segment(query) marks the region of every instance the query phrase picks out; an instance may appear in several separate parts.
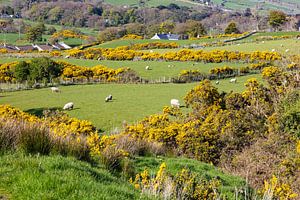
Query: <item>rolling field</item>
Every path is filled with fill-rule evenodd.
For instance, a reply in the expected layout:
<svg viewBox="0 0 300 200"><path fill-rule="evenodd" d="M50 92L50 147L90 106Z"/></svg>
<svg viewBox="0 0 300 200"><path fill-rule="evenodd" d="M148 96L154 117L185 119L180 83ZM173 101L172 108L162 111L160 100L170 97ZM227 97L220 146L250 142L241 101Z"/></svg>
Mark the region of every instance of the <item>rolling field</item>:
<svg viewBox="0 0 300 200"><path fill-rule="evenodd" d="M130 123L140 120L144 117L153 114L161 112L164 106L168 106L171 98L178 98L183 106L183 99L187 92L194 87L198 83L191 83L189 84L149 84L145 85L135 84L108 84L86 85L67 86L61 87L61 93L51 93L50 88L12 92L1 93L0 104L9 104L31 113L40 115L44 109L57 108L62 108L65 103L72 101L75 105L75 109L66 113L76 118L89 120L99 129L105 131L109 131L115 128L121 128L124 120ZM219 91L231 91L240 92L244 90L244 84L247 79L255 77L261 80L261 75L248 75L250 76L238 77L238 84L229 83L228 79L221 80L218 86ZM107 103L103 100L111 93L115 99L111 102Z"/></svg>
<svg viewBox="0 0 300 200"><path fill-rule="evenodd" d="M30 45L31 43L27 41L25 37L26 37L25 34L20 34L20 38L19 39L19 34L15 33L8 33L6 34L0 33L0 43L6 43L10 45ZM73 46L77 46L82 44L83 42L84 44L84 40L83 40L76 38L68 38L64 39L64 42L69 45ZM43 40L42 42L38 42L36 43L40 43L45 44L46 43L50 36L51 35L43 35Z"/></svg>
<svg viewBox="0 0 300 200"><path fill-rule="evenodd" d="M300 54L300 47L299 49L300 44L300 40L294 39L284 39L280 40L273 40L267 41L261 42L263 41L252 42L240 43L238 41L233 44L229 44L224 46L210 47L206 47L201 50L208 51L217 50L238 51L248 52L259 51L272 51L272 49L275 49L277 53L278 52L282 54L290 54L288 55L295 54ZM153 52L162 53L164 53L174 51L178 51L178 49L153 49ZM289 53L284 52L288 49L289 49ZM148 50L142 50L145 51L150 51ZM282 44L283 46L280 45Z"/></svg>
<svg viewBox="0 0 300 200"><path fill-rule="evenodd" d="M198 63L194 62L176 62L154 61L113 61L107 60L99 61L95 60L73 59L57 59L81 66L92 67L98 65L104 65L110 68L116 69L122 67L128 67L138 73L140 77L151 80L156 80L165 78L167 79L178 76L182 70L199 70L204 73L208 73L210 69L217 67L229 66L237 68L244 67L248 64L240 63L209 63L205 64L201 62ZM3 63L15 61L29 60L27 59L5 58L0 58L0 63ZM145 66L149 66L151 70L145 70Z"/></svg>
<svg viewBox="0 0 300 200"><path fill-rule="evenodd" d="M273 9L280 10L284 11L284 12L292 14L296 14L300 12L300 11L299 7L300 3L298 0L282 0L278 1L266 0L264 1L258 0L213 0L211 1L216 5L224 4L224 8L232 10L238 10L242 11L246 9L247 8L252 8L256 7L256 6L260 8L260 12L266 12Z"/></svg>

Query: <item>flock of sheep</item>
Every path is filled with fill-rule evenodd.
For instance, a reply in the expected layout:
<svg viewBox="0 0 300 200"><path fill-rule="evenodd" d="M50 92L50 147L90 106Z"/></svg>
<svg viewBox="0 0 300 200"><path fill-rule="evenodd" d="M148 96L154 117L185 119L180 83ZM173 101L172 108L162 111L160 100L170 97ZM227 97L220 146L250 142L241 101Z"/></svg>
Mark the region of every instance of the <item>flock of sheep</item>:
<svg viewBox="0 0 300 200"><path fill-rule="evenodd" d="M170 103L172 108L180 108L180 103L178 99L171 99ZM63 110L72 110L74 108L74 104L73 102L69 102L64 105ZM51 87L52 94L53 93L59 93L61 92L59 88L57 87ZM109 95L105 98L105 102L109 102L113 100L113 96L111 94ZM236 83L238 79L234 78L230 80L230 83ZM215 82L217 85L221 83L218 81Z"/></svg>

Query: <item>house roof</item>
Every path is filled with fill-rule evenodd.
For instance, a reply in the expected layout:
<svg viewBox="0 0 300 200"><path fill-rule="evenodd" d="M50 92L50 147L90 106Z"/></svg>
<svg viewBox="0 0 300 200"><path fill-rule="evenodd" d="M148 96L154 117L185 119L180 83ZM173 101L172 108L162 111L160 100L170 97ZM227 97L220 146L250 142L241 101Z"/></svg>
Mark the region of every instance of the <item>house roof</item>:
<svg viewBox="0 0 300 200"><path fill-rule="evenodd" d="M153 37L157 37L156 36L161 39L164 40L178 40L180 37L180 35L174 34L168 33L170 34L157 34Z"/></svg>

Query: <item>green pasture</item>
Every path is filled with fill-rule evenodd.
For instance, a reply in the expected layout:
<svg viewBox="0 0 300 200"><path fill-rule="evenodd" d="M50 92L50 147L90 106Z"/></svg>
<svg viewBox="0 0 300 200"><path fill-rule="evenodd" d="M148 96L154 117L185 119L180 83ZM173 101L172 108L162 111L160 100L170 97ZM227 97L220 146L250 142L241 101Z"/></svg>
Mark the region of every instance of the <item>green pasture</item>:
<svg viewBox="0 0 300 200"><path fill-rule="evenodd" d="M52 26L58 31L62 29L62 28L66 29L70 28L68 29L72 29L74 28L79 30L83 33L87 35L96 36L98 35L99 31L96 30L96 29L84 27L71 27L63 26L55 24L46 24L44 25L48 28ZM31 25L35 25L39 23L40 22L36 22L28 20L24 20L24 22L29 24Z"/></svg>
<svg viewBox="0 0 300 200"><path fill-rule="evenodd" d="M48 156L30 155L26 155L19 153L4 155L0 156L0 195L1 199L13 199L17 200L30 199L34 200L47 199L69 199L96 200L100 199L111 200L120 199L124 200L141 199L158 199L156 198L143 195L131 185L127 179L117 174L110 173L102 164L94 165L74 159L74 158L55 155ZM159 166L164 161L167 165L167 171L174 175L182 169L187 168L202 178L207 180L219 176L221 183L220 190L221 196L234 197L235 192L235 188L243 189L245 186L245 182L242 178L225 173L212 165L206 164L195 160L179 157L175 158L159 157L137 157L133 162L136 172L140 172L146 168L150 170L151 174L158 171Z"/></svg>
<svg viewBox="0 0 300 200"><path fill-rule="evenodd" d="M66 112L73 117L89 120L99 129L106 131L110 131L116 128L121 128L124 120L129 123L133 123L142 119L143 117L161 112L164 106L170 105L170 99L174 98L179 99L183 106L183 97L198 83L190 83L188 84L102 84L86 85L64 86L60 87L62 93L52 93L50 88L10 92L5 92L1 93L0 104L9 104L28 112L35 114L40 115L44 109L62 108L66 102L74 102L76 109ZM229 91L240 92L245 89L244 83L247 79L255 77L261 80L261 76L256 74L237 78L237 84L229 83L229 79L220 80L220 84L215 86L221 91L231 92ZM104 101L109 94L113 95L114 100L108 103Z"/></svg>
<svg viewBox="0 0 300 200"><path fill-rule="evenodd" d="M32 43L28 41L26 39L26 35L24 34L13 33L9 33L3 34L5 33L0 33L0 43L5 43L11 45L29 45ZM86 42L85 41L77 38L67 38L63 40L65 43L71 46L77 46L82 44ZM50 37L50 35L43 35L43 41L36 43L41 43L43 44L47 42Z"/></svg>
<svg viewBox="0 0 300 200"><path fill-rule="evenodd" d="M276 49L274 50L282 54L300 54L300 40L296 39L285 39L283 40L279 40L261 41L249 43L236 43L233 45L229 45L217 47L208 47L203 49L207 51L215 50L219 50L238 51L250 52L257 51L272 51L272 49ZM284 52L288 49L289 49L289 53Z"/></svg>
<svg viewBox="0 0 300 200"><path fill-rule="evenodd" d="M244 44L242 39L240 43L237 41L232 44L228 43L223 46L220 46L206 47L201 50L208 51L217 50L238 51L248 52L259 51L269 51L269 52L275 49L275 51L282 54L289 55L300 54L300 40L296 39L281 39L279 40L275 40L251 42L245 42ZM159 53L174 52L181 50L179 49L154 49L151 51ZM149 50L142 50L145 52L149 52ZM289 49L288 53L286 50Z"/></svg>
<svg viewBox="0 0 300 200"><path fill-rule="evenodd" d="M128 67L137 72L140 77L151 80L155 80L162 79L166 78L167 79L178 76L182 70L199 70L204 73L209 73L210 69L217 67L229 66L231 67L238 68L247 66L247 64L243 63L234 62L230 63L231 62L221 63L214 63L190 62L177 62L155 61L115 61L105 60L101 61L95 60L73 59L57 59L81 66L92 67L98 65L103 65L115 69L122 67ZM0 58L0 63L4 63L8 62L17 61L27 60L31 58L20 58L22 59L2 57L4 58ZM150 66L150 70L145 69L146 66Z"/></svg>
<svg viewBox="0 0 300 200"><path fill-rule="evenodd" d="M299 8L300 2L297 0L290 0L270 1L250 0L229 0L225 1L221 0L212 0L212 1L215 5L219 5L222 3L224 4L224 8L232 10L236 10L243 11L247 8L253 8L258 6L260 8L259 12L264 14L268 12L270 10L281 10L287 13L291 14L295 14L299 13L300 9Z"/></svg>
<svg viewBox="0 0 300 200"><path fill-rule="evenodd" d="M99 166L92 166L88 163L79 161L70 157L54 156L36 156L24 155L20 154L0 155L0 199L6 200L7 199L22 200L26 199L30 200L53 199L68 199L73 200L77 199L88 200L105 199L109 200L122 199L126 200L139 199L151 199L144 196L130 184L125 178L121 178L113 175L101 165Z"/></svg>

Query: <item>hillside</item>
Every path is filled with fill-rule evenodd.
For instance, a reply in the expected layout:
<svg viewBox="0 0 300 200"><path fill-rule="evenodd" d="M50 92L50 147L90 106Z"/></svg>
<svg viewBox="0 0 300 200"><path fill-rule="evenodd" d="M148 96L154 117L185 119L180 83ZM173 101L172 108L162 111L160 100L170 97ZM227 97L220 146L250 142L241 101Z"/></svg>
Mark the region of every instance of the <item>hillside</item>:
<svg viewBox="0 0 300 200"><path fill-rule="evenodd" d="M0 199L4 199L9 198L17 200L28 199L84 199L82 200L101 199L111 200L120 199L124 200L141 199L157 199L141 195L125 178L110 172L102 165L93 166L87 163L76 160L70 157L54 156L27 156L19 153L17 154L0 156ZM162 162L166 161L170 172L175 174L185 167L187 167L200 176L211 179L217 176L221 176L222 186L221 193L230 197L234 195L234 191L236 187L241 189L245 187L245 181L241 178L229 175L224 173L212 166L188 159L172 158L167 158L141 157L136 160L137 166L136 170L141 171L148 167L154 174Z"/></svg>

